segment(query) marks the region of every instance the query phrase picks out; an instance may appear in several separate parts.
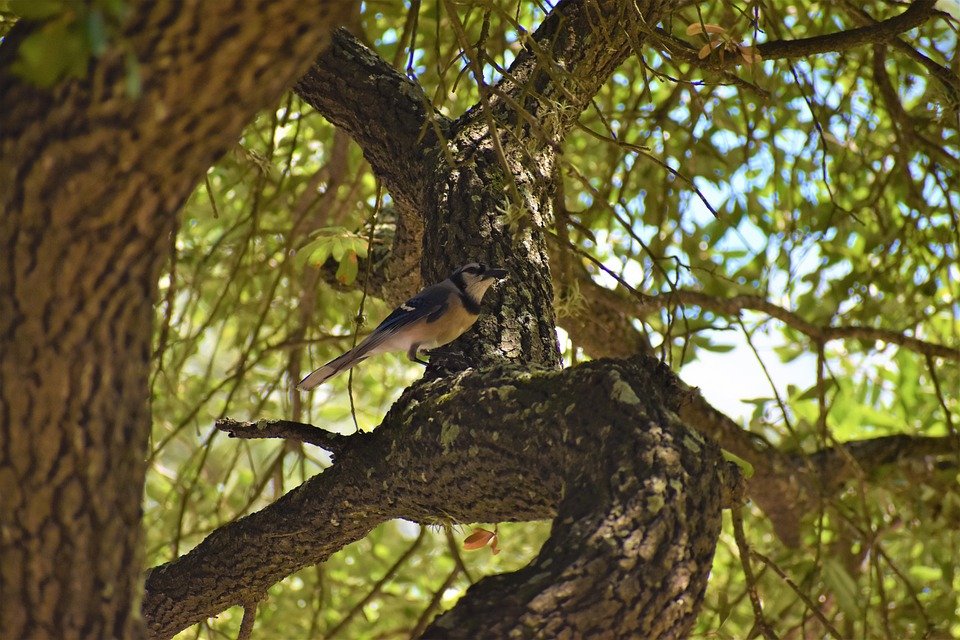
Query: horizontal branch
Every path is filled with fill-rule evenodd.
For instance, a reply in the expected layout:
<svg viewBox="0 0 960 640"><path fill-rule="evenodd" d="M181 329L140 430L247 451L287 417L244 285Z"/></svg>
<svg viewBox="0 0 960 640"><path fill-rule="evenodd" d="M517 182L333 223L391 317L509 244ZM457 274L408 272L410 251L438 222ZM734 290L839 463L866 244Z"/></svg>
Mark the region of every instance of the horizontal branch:
<svg viewBox="0 0 960 640"><path fill-rule="evenodd" d="M954 435L935 437L914 436L899 434L864 440L845 442L801 457L808 459L821 473L823 486L836 486L854 477L859 473L871 473L889 465L933 457L955 457L960 451L960 438ZM798 464L807 464L798 455Z"/></svg>
<svg viewBox="0 0 960 640"><path fill-rule="evenodd" d="M779 40L753 44L753 48L761 54L763 60L790 59L843 51L870 44L887 42L906 32L923 24L938 15L935 6L935 0L916 0L902 13L889 19L864 26L833 33L792 40ZM731 67L743 63L743 57L733 55L701 59L698 54L702 43L695 45L676 37L659 27L656 31L659 43L675 57L706 68Z"/></svg>
<svg viewBox="0 0 960 640"><path fill-rule="evenodd" d="M941 358L953 361L960 361L960 348L922 340L893 330L856 325L836 326L823 326L815 324L790 311L759 296L749 295L739 295L727 298L709 295L698 291L684 290L670 291L655 295L648 295L633 291L634 297L621 295L598 284L583 270L576 275L580 292L590 304L611 309L621 317L630 319L647 317L656 310L668 309L681 305L691 305L718 314L734 317L745 311L757 311L776 319L819 344L840 340L878 341L897 345L925 356Z"/></svg>
<svg viewBox="0 0 960 640"><path fill-rule="evenodd" d="M364 435L360 433L352 436L346 436L330 432L311 425L285 420L262 420L255 422L242 422L227 418L216 420L215 426L218 430L228 433L230 437L242 439L255 439L276 438L292 440L303 442L317 446L331 452L335 456L339 454L350 444L355 444Z"/></svg>
<svg viewBox="0 0 960 640"><path fill-rule="evenodd" d="M720 506L739 503L738 471L723 461L717 447L683 426L670 409L670 371L651 358L628 361L596 361L559 372L507 367L424 379L407 390L374 433L345 437L336 463L264 509L219 528L185 556L148 572L142 610L152 638L166 638L233 605L257 601L272 585L298 569L317 564L387 519L402 518L423 524L540 520L559 514L553 533L563 542L544 546L537 571L499 576L496 590L481 589L472 596L473 609L486 611L472 623L499 627L505 632L528 619L527 598L563 596L563 584L590 585L577 593L594 594L597 581L650 599L622 602L624 613L639 625L639 608L672 608L680 620L692 621L702 593L720 523ZM551 608L540 613L544 622L562 614L564 622L597 620L590 607L603 605L587 597L578 611ZM262 422L260 434L312 436L297 425ZM597 525L615 527L617 540L636 536L643 544L616 546L597 544L615 533L594 534ZM224 424L220 426L250 436L258 427ZM558 572L556 585L539 581L545 572ZM669 547L676 562L666 568L661 561ZM601 559L586 572L579 560ZM651 637L641 624L633 637ZM674 581L663 574L668 569L683 577ZM658 624L656 615L647 615L645 624ZM674 531L662 539L649 532ZM648 504L662 505L656 512L645 509Z"/></svg>
<svg viewBox="0 0 960 640"><path fill-rule="evenodd" d="M759 311L779 320L818 343L822 344L837 340L849 340L880 341L898 345L923 355L956 361L960 361L960 349L922 340L891 330L856 325L840 326L820 326L803 319L797 314L787 310L758 296L742 295L724 299L694 291L679 290L652 296L644 296L642 307L669 308L679 303L694 305L713 312L734 316L745 310ZM625 301L636 309L640 304Z"/></svg>
<svg viewBox="0 0 960 640"><path fill-rule="evenodd" d="M874 24L834 33L795 40L783 40L763 43L754 46L765 59L796 58L827 53L844 51L853 48L875 43L884 42L921 25L937 15L935 8L936 0L915 0L902 14Z"/></svg>

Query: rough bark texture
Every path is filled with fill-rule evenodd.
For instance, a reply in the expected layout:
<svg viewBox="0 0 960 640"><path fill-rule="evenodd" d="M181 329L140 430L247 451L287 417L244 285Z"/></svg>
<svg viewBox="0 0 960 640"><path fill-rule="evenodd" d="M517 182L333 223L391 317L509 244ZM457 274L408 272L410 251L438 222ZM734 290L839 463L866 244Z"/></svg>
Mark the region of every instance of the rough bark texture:
<svg viewBox="0 0 960 640"><path fill-rule="evenodd" d="M113 50L91 63L88 79L63 81L50 90L36 88L9 73L10 64L30 25L18 24L0 47L0 312L0 607L0 637L125 638L137 635L141 567L139 524L146 444L149 433L148 379L153 305L159 272L167 253L176 211L211 163L232 144L255 112L278 98L323 46L352 3L336 1L318 5L291 0L264 0L236 6L213 2L137 3L126 29L127 42L139 60L143 93L135 99L125 94L123 53Z"/></svg>
<svg viewBox="0 0 960 640"><path fill-rule="evenodd" d="M670 407L676 408L672 374L652 358L627 361L597 361L560 372L533 372L513 366L453 375L446 371L409 389L375 432L338 440L335 464L264 510L221 528L187 555L150 572L143 608L154 637L165 638L238 602L254 601L283 576L321 561L386 520L398 517L426 524L448 521L461 523L555 518L553 536L533 565L518 573L479 584L426 637L504 637L536 631L549 638L605 630L609 637L681 637L699 607L720 525L721 495L737 478L713 445L682 425ZM266 435L257 425L223 425L225 429L255 437Z"/></svg>
<svg viewBox="0 0 960 640"><path fill-rule="evenodd" d="M389 517L435 522L438 512L463 522L541 518L557 514L553 537L530 569L482 582L426 633L431 637L504 635L677 637L687 631L700 602L719 523L720 494L736 485L714 447L680 424L677 413L709 433L732 435L729 422L696 407L694 395L649 361L597 362L558 374L551 285L543 233L553 216L556 155L564 137L596 91L674 2L565 1L554 7L497 87L481 87L482 103L454 122L433 114L418 88L344 36L299 84L299 92L355 138L401 208L395 292L418 287L419 237L425 229L423 272L432 281L469 256L508 267L513 277L491 300L498 310L457 346L472 364L510 361L514 364L427 380L408 391L375 434L338 442L338 464L263 511L217 531L190 554L150 573L144 607L151 634L162 638L236 603L253 602L281 577L321 560ZM272 102L322 49L330 27L342 20L354 3L259 0L238 5L192 0L135 4L125 38L141 65L143 94L133 99L124 93L125 66L118 51L91 62L89 80L62 82L50 92L32 88L7 71L28 26L17 26L0 47L0 347L0 637L128 637L136 634L139 505L149 416L146 399L151 306L175 212L209 164L231 145L256 110ZM924 0L907 10L884 38L929 15L933 2ZM827 38L808 41L783 56L857 43ZM468 60L482 65L482 57L464 41ZM760 49L767 59L779 51L776 44ZM631 317L597 300L598 307Z"/></svg>
<svg viewBox="0 0 960 640"><path fill-rule="evenodd" d="M581 110L642 35L645 22L657 22L660 3L625 6L612 2L563 2L548 16L498 88L482 88L483 102L452 124L428 111L417 87L385 66L344 33L297 86L298 93L352 134L388 185L404 216L423 215L423 275L434 281L468 258L508 267L512 276L484 301L497 311L485 314L472 332L451 346L461 357L436 359L426 378L403 395L374 434L357 438L358 446L342 448L336 465L261 512L217 531L189 554L150 573L143 607L153 635L161 639L237 603L257 600L274 582L305 566L315 564L385 520L398 517L429 524L442 516L460 522L536 519L557 513L552 541L531 568L477 588L425 634L429 637L544 634L678 637L685 633L699 608L719 527L720 498L726 469L714 447L682 426L672 411L680 407L672 376L651 362L627 364L601 361L556 374L559 358L544 229L552 222L558 147ZM484 372L454 373L469 365L498 367ZM398 163L416 166L398 172Z"/></svg>
<svg viewBox="0 0 960 640"><path fill-rule="evenodd" d="M419 85L391 67L347 32L340 29L334 36L334 43L317 60L295 86L297 93L332 123L350 135L363 149L365 157L397 205L397 224L391 252L385 268L380 270L374 288L389 302L398 305L424 286L420 270L425 184L428 157L446 135L451 121L434 111Z"/></svg>
<svg viewBox="0 0 960 640"><path fill-rule="evenodd" d="M554 403L565 406L559 426L559 439L534 432L537 445L559 452L564 486L552 534L535 561L517 573L489 577L472 587L454 609L439 617L423 636L437 638L520 637L567 638L685 638L701 604L721 523L720 514L722 488L728 480L719 448L682 425L667 409L672 377L661 370L658 376L655 359L633 361L632 366L597 363L583 368L581 384L568 395L554 397ZM645 363L647 380L636 377L639 363Z"/></svg>
<svg viewBox="0 0 960 640"><path fill-rule="evenodd" d="M551 350L553 311L542 303L552 297L552 283L537 280L544 257L539 231L553 217L554 153L589 97L644 33L633 11L612 3L560 2L512 66L504 82L486 90L486 101L454 122L423 107L428 101L418 86L343 32L297 86L298 93L330 119L353 135L398 202L406 202L400 228L419 229L426 222L425 254L440 257L438 265L428 267L431 281L465 257L484 256L492 262L510 265L513 275L499 298L488 297L500 310L496 319L486 318L478 328L485 340L458 343L473 363L502 356L546 364L555 357ZM818 328L764 301L716 300L697 292L674 292L652 297L626 295L600 287L575 260L564 259L566 247L559 243L550 250L551 281L576 288L577 304L556 322L593 358L652 353L647 337L633 323L670 305L689 303L734 316L743 308L756 309L782 319L817 340L859 337L893 342L932 356L955 359L956 354L946 346L927 343L889 331L879 332L864 328ZM685 387L681 418L754 466L756 473L749 493L773 523L778 536L789 545L799 545L799 520L819 499L821 490L837 485L836 476L777 451L708 404L694 388ZM837 51L870 38L886 40L933 17L930 1L915 2L900 15L864 30L759 45L766 59ZM419 249L406 233L398 233L392 262L382 274L375 271L368 285L393 302L400 303L423 283L411 266L419 263ZM704 65L690 44L670 39L658 40L676 56ZM383 115L377 118L360 117L352 108L361 103ZM399 179L390 157L410 166L407 179ZM651 4L640 8L653 16L670 7ZM499 153L488 128L492 121L498 130ZM511 183L516 185L522 203L511 202ZM524 256L519 264L506 262L512 253ZM534 284L529 288L514 285L517 281ZM597 43L610 45L595 51Z"/></svg>
<svg viewBox="0 0 960 640"><path fill-rule="evenodd" d="M631 42L642 37L644 22L658 22L665 3L561 2L546 18L496 87L481 86L481 102L453 124L451 140L434 154L427 188L424 243L426 274L435 277L465 255L509 268L513 277L497 292L499 312L477 329L483 339L463 347L471 363L498 357L545 366L559 366L560 359L555 330L554 298L544 231L554 220L553 202L558 183L556 160L563 139L602 84L631 51ZM474 78L478 77L479 64L474 65ZM467 51L469 57L479 58L478 53Z"/></svg>

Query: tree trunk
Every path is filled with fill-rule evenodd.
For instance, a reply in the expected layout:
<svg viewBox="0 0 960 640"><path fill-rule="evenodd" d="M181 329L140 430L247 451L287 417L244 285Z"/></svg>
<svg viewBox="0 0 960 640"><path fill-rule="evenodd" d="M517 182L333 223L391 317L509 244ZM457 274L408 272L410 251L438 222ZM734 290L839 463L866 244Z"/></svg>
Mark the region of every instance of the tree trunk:
<svg viewBox="0 0 960 640"><path fill-rule="evenodd" d="M0 47L0 260L0 556L0 638L126 638L140 635L138 609L141 573L139 521L150 420L148 393L153 306L159 273L169 251L177 211L207 167L232 144L257 110L274 102L316 56L353 3L329 2L321 8L294 0L260 0L237 8L219 3L138 3L124 36L140 62L141 95L127 96L123 53L115 48L91 62L87 79L67 79L46 91L16 77L9 68L32 25L17 24Z"/></svg>

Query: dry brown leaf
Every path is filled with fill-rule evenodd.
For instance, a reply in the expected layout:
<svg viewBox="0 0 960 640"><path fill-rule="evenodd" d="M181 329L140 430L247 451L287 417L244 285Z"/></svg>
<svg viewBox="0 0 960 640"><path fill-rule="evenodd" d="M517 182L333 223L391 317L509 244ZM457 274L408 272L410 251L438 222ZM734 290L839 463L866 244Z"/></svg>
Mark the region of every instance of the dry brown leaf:
<svg viewBox="0 0 960 640"><path fill-rule="evenodd" d="M726 29L722 26L711 24L694 23L689 25L686 30L686 35L704 34L722 34L726 33Z"/></svg>
<svg viewBox="0 0 960 640"><path fill-rule="evenodd" d="M474 532L464 539L463 546L464 550L475 550L485 547L490 541L496 537L496 534L487 530L480 528L474 530Z"/></svg>

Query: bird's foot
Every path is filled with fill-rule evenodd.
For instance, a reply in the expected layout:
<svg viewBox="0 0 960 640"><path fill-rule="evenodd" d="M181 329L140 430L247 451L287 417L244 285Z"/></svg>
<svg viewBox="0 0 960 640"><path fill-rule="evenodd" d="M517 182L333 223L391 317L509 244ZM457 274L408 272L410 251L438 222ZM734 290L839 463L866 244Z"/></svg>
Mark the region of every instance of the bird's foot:
<svg viewBox="0 0 960 640"><path fill-rule="evenodd" d="M459 352L450 351L441 347L429 350L430 362L429 368L437 370L439 372L455 372L464 370L472 366L472 361Z"/></svg>

